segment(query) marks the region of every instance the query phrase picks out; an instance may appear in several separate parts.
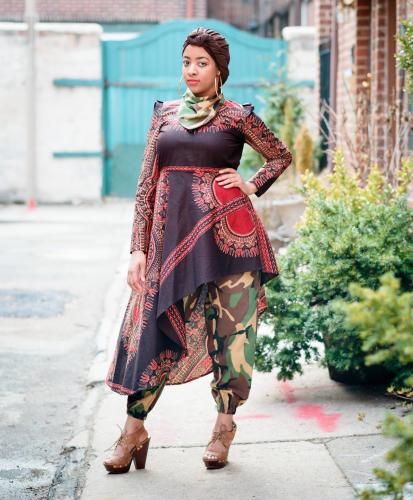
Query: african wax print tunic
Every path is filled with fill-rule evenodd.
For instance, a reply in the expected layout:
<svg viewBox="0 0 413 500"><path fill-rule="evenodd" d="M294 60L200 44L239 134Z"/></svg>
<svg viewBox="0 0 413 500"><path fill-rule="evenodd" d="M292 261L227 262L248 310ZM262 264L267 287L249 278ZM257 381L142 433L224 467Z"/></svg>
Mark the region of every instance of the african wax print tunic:
<svg viewBox="0 0 413 500"><path fill-rule="evenodd" d="M141 250L146 254L146 265L144 291L140 294L132 290L121 325L117 342L106 378L106 384L115 392L126 395L157 386L163 381L165 373L169 374L167 384L185 383L212 372L212 361L207 350L207 334L203 300L199 301L188 319L184 313L185 300L201 285L230 274L246 271L261 270L258 317L267 309L264 284L279 274L275 255L266 231L248 196L237 187L226 188L215 181L220 169L227 168L237 169L246 142L267 160L249 180L257 186L256 196L262 196L292 161L291 153L254 111L254 106L225 99L211 120L197 128L185 129L176 117L180 99L164 102L156 100L144 154L136 194L130 251Z"/></svg>

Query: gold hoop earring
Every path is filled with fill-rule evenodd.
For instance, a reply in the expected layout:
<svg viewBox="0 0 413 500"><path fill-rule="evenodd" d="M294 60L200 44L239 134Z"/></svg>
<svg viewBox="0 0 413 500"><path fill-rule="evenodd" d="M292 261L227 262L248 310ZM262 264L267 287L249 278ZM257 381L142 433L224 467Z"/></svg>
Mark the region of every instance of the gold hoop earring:
<svg viewBox="0 0 413 500"><path fill-rule="evenodd" d="M181 88L181 84L183 76L182 74L178 84L178 96L181 97L182 97Z"/></svg>
<svg viewBox="0 0 413 500"><path fill-rule="evenodd" d="M218 90L217 86L216 77L214 79L214 83L216 92L216 96L218 97L222 96L222 85L223 85L222 82L221 74L219 74L220 85L221 93L221 94L218 94Z"/></svg>

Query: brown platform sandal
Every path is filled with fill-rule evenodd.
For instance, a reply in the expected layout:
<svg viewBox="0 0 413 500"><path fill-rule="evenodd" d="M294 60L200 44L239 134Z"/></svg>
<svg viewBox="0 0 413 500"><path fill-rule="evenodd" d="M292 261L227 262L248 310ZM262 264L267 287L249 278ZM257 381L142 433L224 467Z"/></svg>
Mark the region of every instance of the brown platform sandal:
<svg viewBox="0 0 413 500"><path fill-rule="evenodd" d="M121 436L117 439L113 445L104 451L107 451L116 445L114 455L103 462L104 465L107 471L111 473L125 473L129 471L133 459L136 470L145 468L147 454L149 446L150 440L151 439L149 435L142 441L138 439L142 434L144 429L140 429L132 433L126 434L121 428Z"/></svg>
<svg viewBox="0 0 413 500"><path fill-rule="evenodd" d="M229 448L231 443L234 438L237 429L237 425L233 422L232 430L228 430L224 424L221 424L219 431L213 431L212 437L207 446L207 447L212 443L218 439L225 447L227 449L223 452L219 452L206 450L203 456L203 460L205 464L207 469L215 469L224 467L228 463L228 458Z"/></svg>

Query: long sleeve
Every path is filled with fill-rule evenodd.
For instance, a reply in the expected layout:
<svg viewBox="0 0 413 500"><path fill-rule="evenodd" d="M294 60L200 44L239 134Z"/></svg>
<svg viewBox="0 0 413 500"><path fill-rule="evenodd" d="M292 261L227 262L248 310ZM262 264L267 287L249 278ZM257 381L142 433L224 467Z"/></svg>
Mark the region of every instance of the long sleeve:
<svg viewBox="0 0 413 500"><path fill-rule="evenodd" d="M292 157L291 153L285 144L268 128L264 122L254 111L254 105L248 103L243 105L245 110L245 114L242 123L242 129L245 138L245 142L264 157L266 161L261 167L248 181L253 183L257 187L256 196L260 196L264 193L292 162Z"/></svg>
<svg viewBox="0 0 413 500"><path fill-rule="evenodd" d="M156 142L158 130L158 126L163 102L157 100L154 104L153 113L147 137L140 173L137 184L135 199L134 213L130 249L130 253L137 250L147 253L148 249L150 232L152 223L156 188L159 173L155 162L156 154Z"/></svg>

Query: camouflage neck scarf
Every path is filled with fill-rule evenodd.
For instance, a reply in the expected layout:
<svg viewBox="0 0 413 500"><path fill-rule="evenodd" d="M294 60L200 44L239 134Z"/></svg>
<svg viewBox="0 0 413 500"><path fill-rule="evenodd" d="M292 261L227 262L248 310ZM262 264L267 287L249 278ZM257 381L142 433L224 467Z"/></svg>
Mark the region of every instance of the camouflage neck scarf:
<svg viewBox="0 0 413 500"><path fill-rule="evenodd" d="M216 114L217 109L224 101L224 96L222 92L217 98L216 93L212 96L197 97L188 87L182 97L177 113L179 121L186 129L193 129L205 124L213 118Z"/></svg>

